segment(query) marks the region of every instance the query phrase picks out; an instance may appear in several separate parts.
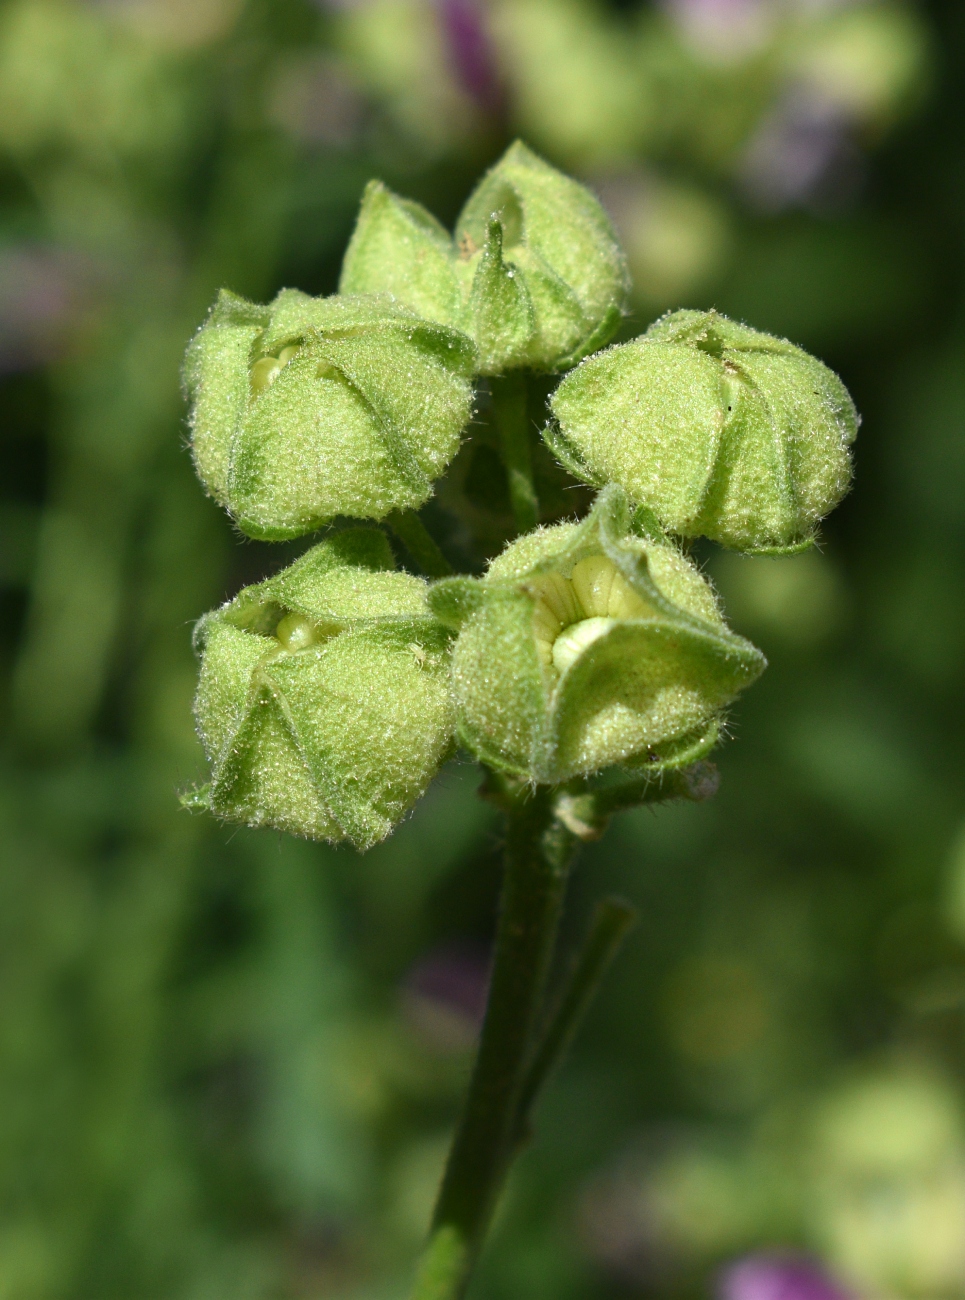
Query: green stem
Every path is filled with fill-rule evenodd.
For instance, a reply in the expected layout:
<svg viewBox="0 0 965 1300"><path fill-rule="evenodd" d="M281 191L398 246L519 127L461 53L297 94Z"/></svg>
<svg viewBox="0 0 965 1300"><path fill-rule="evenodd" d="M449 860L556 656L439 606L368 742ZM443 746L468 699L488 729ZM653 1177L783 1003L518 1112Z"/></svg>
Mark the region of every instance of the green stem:
<svg viewBox="0 0 965 1300"><path fill-rule="evenodd" d="M599 987L603 977L637 918L637 911L629 902L610 896L599 903L589 930L552 1016L524 1078L517 1110L517 1143L528 1139L531 1110L548 1077L566 1053L585 1014Z"/></svg>
<svg viewBox="0 0 965 1300"><path fill-rule="evenodd" d="M543 788L532 792L524 789L509 800L505 876L486 1014L477 1056L462 1117L457 1128L434 1215L429 1243L420 1265L413 1300L458 1300L464 1293L493 1212L515 1146L518 1108L551 958L569 865L577 841L555 818L553 793Z"/></svg>
<svg viewBox="0 0 965 1300"><path fill-rule="evenodd" d="M394 511L384 520L390 528L403 543L412 559L427 576L437 578L449 576L453 573L453 569L436 542L426 528L420 516L415 511Z"/></svg>
<svg viewBox="0 0 965 1300"><path fill-rule="evenodd" d="M506 469L510 498L517 528L522 533L531 531L537 525L539 517L539 504L533 481L530 424L528 410L526 377L524 372L517 371L491 379L491 396L493 420L499 436L501 453Z"/></svg>

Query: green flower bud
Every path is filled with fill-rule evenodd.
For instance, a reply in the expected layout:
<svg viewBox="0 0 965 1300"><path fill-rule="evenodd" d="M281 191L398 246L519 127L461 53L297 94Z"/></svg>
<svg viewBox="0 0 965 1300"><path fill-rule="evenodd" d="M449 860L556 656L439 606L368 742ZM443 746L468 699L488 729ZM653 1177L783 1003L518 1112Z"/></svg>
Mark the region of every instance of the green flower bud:
<svg viewBox="0 0 965 1300"><path fill-rule="evenodd" d="M277 828L316 839L348 841L362 850L384 838L425 790L449 750L452 735L447 633L428 612L425 581L392 569L392 556L383 533L357 528L314 547L280 575L243 590L233 601L202 619L195 634L202 661L195 716L212 769L212 780L185 800L230 821Z"/></svg>
<svg viewBox="0 0 965 1300"><path fill-rule="evenodd" d="M819 361L792 344L734 322L715 312L677 311L660 318L642 337L587 359L559 385L550 402L559 427L546 430L546 440L571 473L593 484L619 483L635 501L651 508L665 529L684 537L706 536L728 547L754 553L785 553L810 546L819 520L838 504L850 484L850 448L860 423L850 396L838 377Z"/></svg>
<svg viewBox="0 0 965 1300"><path fill-rule="evenodd" d="M192 445L198 473L207 488L249 535L274 541L305 534L338 514L379 519L394 510L421 506L454 454L471 413L474 350L470 339L450 328L423 320L388 300L369 297L313 298L296 290L282 290L269 307L256 306L224 290L186 353L185 379L191 402Z"/></svg>
<svg viewBox="0 0 965 1300"><path fill-rule="evenodd" d="M603 208L588 189L553 168L517 140L478 185L458 218L454 240L421 205L397 197L376 181L369 185L343 265L340 289L344 293L385 293L428 318L468 333L477 341L480 374L499 374L511 368L564 369L607 342L617 328L629 287L625 258Z"/></svg>
<svg viewBox="0 0 965 1300"><path fill-rule="evenodd" d="M541 529L514 542L492 564L484 579L453 578L434 585L429 601L440 619L460 631L453 653L452 674L460 740L480 760L538 783L557 783L614 765L645 766L654 773L693 762L715 743L721 710L765 668L761 652L726 628L709 585L690 561L653 526L647 536L630 530L627 497L613 485L602 493L584 522Z"/></svg>

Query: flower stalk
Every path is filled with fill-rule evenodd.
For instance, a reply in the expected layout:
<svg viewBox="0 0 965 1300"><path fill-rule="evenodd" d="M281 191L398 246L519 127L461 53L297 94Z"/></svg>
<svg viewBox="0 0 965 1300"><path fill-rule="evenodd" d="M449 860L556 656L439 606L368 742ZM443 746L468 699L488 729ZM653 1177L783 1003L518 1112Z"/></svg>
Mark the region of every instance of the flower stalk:
<svg viewBox="0 0 965 1300"><path fill-rule="evenodd" d="M509 494L518 533L527 533L537 526L539 519L539 505L533 479L531 443L527 400L528 394L525 372L517 371L491 381L490 388L493 420L498 434L501 454L506 469Z"/></svg>
<svg viewBox="0 0 965 1300"><path fill-rule="evenodd" d="M429 532L418 513L410 511L394 511L385 519L388 526L405 547L411 558L427 577L438 578L450 576L454 571L438 544Z"/></svg>
<svg viewBox="0 0 965 1300"><path fill-rule="evenodd" d="M518 786L515 791L505 781L500 785L507 817L504 883L487 1008L474 1070L440 1190L429 1239L413 1294L414 1300L457 1300L464 1294L516 1146L519 1117L534 1036L538 1026L569 869L578 840L556 817L554 791Z"/></svg>

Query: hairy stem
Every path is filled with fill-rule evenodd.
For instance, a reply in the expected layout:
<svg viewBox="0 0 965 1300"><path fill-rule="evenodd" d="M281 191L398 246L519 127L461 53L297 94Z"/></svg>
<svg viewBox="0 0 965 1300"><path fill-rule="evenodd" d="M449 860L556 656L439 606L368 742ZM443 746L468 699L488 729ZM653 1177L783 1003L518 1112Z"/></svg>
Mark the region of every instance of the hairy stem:
<svg viewBox="0 0 965 1300"><path fill-rule="evenodd" d="M528 412L526 373L517 371L491 380L491 395L493 418L499 437L501 453L506 469L510 498L516 524L520 533L528 532L537 526L539 516L539 506L533 480L530 424Z"/></svg>
<svg viewBox="0 0 965 1300"><path fill-rule="evenodd" d="M594 790L562 794L557 803L556 813L564 825L583 841L601 838L613 814L647 804L662 803L679 799L701 802L713 797L718 788L719 776L716 765L705 760L698 760L688 768L640 777L632 780Z"/></svg>
<svg viewBox="0 0 965 1300"><path fill-rule="evenodd" d="M413 1300L458 1300L463 1295L487 1229L516 1144L519 1105L553 949L569 864L578 840L555 819L552 792L540 789L533 793L524 789L509 800L504 884L487 1008L478 1052L462 1117L457 1129L435 1211L428 1246L422 1259Z"/></svg>

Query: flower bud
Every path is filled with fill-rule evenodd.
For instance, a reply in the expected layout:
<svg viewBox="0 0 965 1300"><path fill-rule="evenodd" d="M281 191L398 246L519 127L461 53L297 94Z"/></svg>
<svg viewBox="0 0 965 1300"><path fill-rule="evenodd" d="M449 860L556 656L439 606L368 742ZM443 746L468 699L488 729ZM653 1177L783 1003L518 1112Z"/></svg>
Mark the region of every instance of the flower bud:
<svg viewBox="0 0 965 1300"><path fill-rule="evenodd" d="M428 318L471 334L479 350L479 374L499 374L512 368L563 370L608 341L617 327L629 286L625 258L603 208L589 190L550 166L517 140L479 184L459 216L454 241L423 207L394 195L377 182L368 186L356 228L345 256L340 287L343 293L385 293Z"/></svg>
<svg viewBox="0 0 965 1300"><path fill-rule="evenodd" d="M514 542L492 564L484 579L453 578L434 585L429 600L439 619L460 630L451 665L460 741L481 761L536 782L554 784L613 765L642 766L655 773L694 762L716 742L721 710L765 668L761 652L726 628L709 585L692 564L654 528L648 536L630 530L626 495L615 485L603 491L585 521L541 529Z"/></svg>
<svg viewBox="0 0 965 1300"><path fill-rule="evenodd" d="M850 484L850 448L860 422L846 388L831 370L792 343L748 328L714 312L687 311L666 314L638 339L587 359L559 385L550 402L559 427L546 430L546 440L571 473L593 484L619 483L635 501L651 508L665 529L684 537L706 536L727 547L753 553L785 553L810 546L819 520L838 504Z"/></svg>
<svg viewBox="0 0 965 1300"><path fill-rule="evenodd" d="M233 601L202 619L195 634L201 655L201 673L195 708L199 731L212 768L212 781L188 796L186 802L227 820L282 829L318 840L347 841L362 850L383 839L425 790L449 750L452 731L446 632L428 612L424 580L393 570L388 542L378 530L352 529L316 546L278 576L243 590Z"/></svg>
<svg viewBox="0 0 965 1300"><path fill-rule="evenodd" d="M456 269L457 251L447 230L420 203L397 196L380 181L371 180L365 188L356 225L343 259L339 289L342 294L383 293L429 320L468 332L468 318Z"/></svg>
<svg viewBox="0 0 965 1300"><path fill-rule="evenodd" d="M468 338L444 326L426 321L387 300L370 297L313 298L296 290L282 290L270 306L261 308L223 290L206 322L188 348L184 376L192 404L192 445L198 473L207 488L248 535L274 541L302 535L338 515L380 519L393 510L421 506L453 456L471 412L474 349Z"/></svg>

